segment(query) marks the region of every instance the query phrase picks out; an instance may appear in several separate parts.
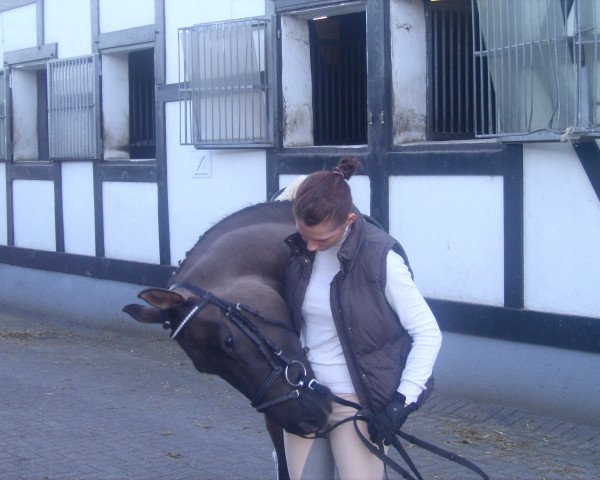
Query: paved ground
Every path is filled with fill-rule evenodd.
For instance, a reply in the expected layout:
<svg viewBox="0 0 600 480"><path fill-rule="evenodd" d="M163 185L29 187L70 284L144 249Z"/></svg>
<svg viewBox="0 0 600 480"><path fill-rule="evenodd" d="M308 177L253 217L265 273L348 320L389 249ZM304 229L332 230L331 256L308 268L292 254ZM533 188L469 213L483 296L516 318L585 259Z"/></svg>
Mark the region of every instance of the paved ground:
<svg viewBox="0 0 600 480"><path fill-rule="evenodd" d="M117 479L137 480L166 479L172 480L213 479L275 479L269 438L260 415L253 411L246 400L219 379L196 372L179 348L160 330L149 330L148 334L105 331L0 305L0 479L104 480ZM437 392L420 411L409 418L406 427L410 433L463 455L478 464L494 479L600 479L600 426L580 425L562 420L519 411L500 405L483 405L450 398ZM410 450L425 479L469 479L478 477L460 467L411 446Z"/></svg>

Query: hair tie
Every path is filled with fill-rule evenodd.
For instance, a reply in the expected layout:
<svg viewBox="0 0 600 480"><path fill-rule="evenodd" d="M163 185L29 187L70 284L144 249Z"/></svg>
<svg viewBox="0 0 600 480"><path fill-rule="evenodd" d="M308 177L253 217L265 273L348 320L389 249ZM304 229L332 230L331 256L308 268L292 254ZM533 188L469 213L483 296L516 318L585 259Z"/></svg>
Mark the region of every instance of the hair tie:
<svg viewBox="0 0 600 480"><path fill-rule="evenodd" d="M344 172L343 172L339 166L335 166L337 167L334 167L333 172L334 174L338 174L339 175L343 178L345 178Z"/></svg>

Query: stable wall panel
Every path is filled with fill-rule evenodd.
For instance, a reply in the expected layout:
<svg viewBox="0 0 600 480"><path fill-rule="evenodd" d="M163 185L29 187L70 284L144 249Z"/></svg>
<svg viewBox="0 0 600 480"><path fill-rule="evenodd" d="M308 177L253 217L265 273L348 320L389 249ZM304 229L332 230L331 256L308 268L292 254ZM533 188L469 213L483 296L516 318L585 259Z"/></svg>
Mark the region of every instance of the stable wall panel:
<svg viewBox="0 0 600 480"><path fill-rule="evenodd" d="M99 0L100 33L105 33L148 25L153 25L155 22L155 0ZM197 3L187 1L188 10L192 4ZM170 3L170 0L164 3Z"/></svg>
<svg viewBox="0 0 600 480"><path fill-rule="evenodd" d="M409 176L411 177L390 177L390 232L405 248L415 275L415 282L425 296L442 299L501 306L504 300L503 178L484 176Z"/></svg>
<svg viewBox="0 0 600 480"><path fill-rule="evenodd" d="M59 58L68 58L92 54L91 23L91 15L90 0L44 0L44 29L45 43L58 43L58 54Z"/></svg>
<svg viewBox="0 0 600 480"><path fill-rule="evenodd" d="M178 29L200 23L215 22L238 18L245 18L261 16L265 15L265 0L223 0L207 2L183 0L167 0L165 7L165 37L166 59L166 83L179 83L178 62L179 54Z"/></svg>
<svg viewBox="0 0 600 480"><path fill-rule="evenodd" d="M167 134L167 157L171 251L171 260L173 264L184 258L186 252L194 245L201 234L227 215L250 205L266 201L266 154L264 150L254 149L242 150L238 149L226 150L196 150L190 146L182 146L179 142L179 103L173 102L166 104Z"/></svg>
<svg viewBox="0 0 600 480"><path fill-rule="evenodd" d="M524 166L524 238L525 274L525 305L528 309L594 317L600 316L600 202L574 150L570 144L525 144L523 148Z"/></svg>
<svg viewBox="0 0 600 480"><path fill-rule="evenodd" d="M7 245L7 213L6 180L6 163L0 163L0 245Z"/></svg>
<svg viewBox="0 0 600 480"><path fill-rule="evenodd" d="M55 217L54 182L41 180L13 180L14 245L19 247L53 251L56 250Z"/></svg>
<svg viewBox="0 0 600 480"><path fill-rule="evenodd" d="M87 255L95 255L95 227L93 166L92 162L76 162L70 163L64 162L62 166L62 190L65 252L69 253Z"/></svg>
<svg viewBox="0 0 600 480"><path fill-rule="evenodd" d="M153 183L111 182L102 183L104 230L105 256L111 258L152 263L160 263L158 228L158 210L157 185Z"/></svg>
<svg viewBox="0 0 600 480"><path fill-rule="evenodd" d="M32 4L0 12L0 35L2 48L3 52L16 50L33 47L37 46L36 4Z"/></svg>

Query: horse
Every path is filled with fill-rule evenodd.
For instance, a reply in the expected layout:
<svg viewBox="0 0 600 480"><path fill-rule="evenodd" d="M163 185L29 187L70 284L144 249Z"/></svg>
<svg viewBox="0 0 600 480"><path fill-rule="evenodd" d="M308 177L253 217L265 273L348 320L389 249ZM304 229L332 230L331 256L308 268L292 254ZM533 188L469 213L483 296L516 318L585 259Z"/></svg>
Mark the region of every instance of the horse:
<svg viewBox="0 0 600 480"><path fill-rule="evenodd" d="M313 372L294 329L282 293L286 265L290 252L284 240L296 230L290 201L259 203L233 213L213 226L201 236L169 281L166 288L148 288L137 295L151 306L132 304L123 307L124 311L141 323L158 323L171 330L171 335L188 356L198 371L218 375L249 399L253 407L262 412L277 455L277 470L279 480L289 479L283 444L283 430L300 435L311 434L325 429L331 408L331 398L321 389L313 388L316 383Z"/></svg>

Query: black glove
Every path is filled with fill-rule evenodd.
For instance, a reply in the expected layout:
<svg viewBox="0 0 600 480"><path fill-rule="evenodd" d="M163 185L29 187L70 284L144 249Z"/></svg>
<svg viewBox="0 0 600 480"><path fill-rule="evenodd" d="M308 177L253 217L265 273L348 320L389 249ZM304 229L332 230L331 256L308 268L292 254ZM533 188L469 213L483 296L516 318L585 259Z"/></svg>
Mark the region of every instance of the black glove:
<svg viewBox="0 0 600 480"><path fill-rule="evenodd" d="M413 403L405 407L405 396L396 391L395 397L387 406L384 410L379 411L371 416L368 421L368 431L372 442L379 445L383 442L386 446L391 444L396 434L405 422L409 414L417 410L417 405Z"/></svg>

